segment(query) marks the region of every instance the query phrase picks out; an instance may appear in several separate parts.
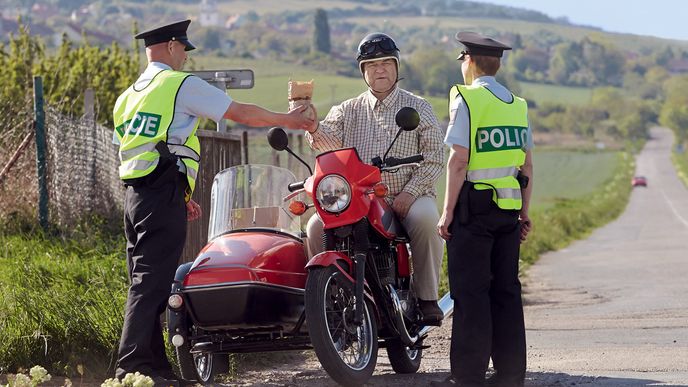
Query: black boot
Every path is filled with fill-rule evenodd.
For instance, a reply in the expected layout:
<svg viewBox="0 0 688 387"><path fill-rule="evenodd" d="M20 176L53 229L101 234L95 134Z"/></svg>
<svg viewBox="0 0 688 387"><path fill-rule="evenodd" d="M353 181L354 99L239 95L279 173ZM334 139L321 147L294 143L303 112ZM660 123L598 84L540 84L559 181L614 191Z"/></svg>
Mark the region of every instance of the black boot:
<svg viewBox="0 0 688 387"><path fill-rule="evenodd" d="M432 300L428 301L419 299L419 307L421 314L421 324L425 325L434 326L441 326L444 315L436 300Z"/></svg>

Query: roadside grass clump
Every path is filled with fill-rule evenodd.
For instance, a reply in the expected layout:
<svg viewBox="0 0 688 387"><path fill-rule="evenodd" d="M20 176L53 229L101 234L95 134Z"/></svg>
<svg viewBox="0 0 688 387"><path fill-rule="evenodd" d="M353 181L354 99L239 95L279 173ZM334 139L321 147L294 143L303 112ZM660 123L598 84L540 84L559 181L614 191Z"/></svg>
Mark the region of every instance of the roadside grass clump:
<svg viewBox="0 0 688 387"><path fill-rule="evenodd" d="M520 257L520 266L521 272L535 262L541 254L562 248L574 241L586 237L595 229L617 218L623 211L628 201L632 187L629 183L635 169L635 162L631 154L625 152L621 152L616 155L616 165L612 177L597 186L594 192L577 198L559 198L555 200L553 205L532 210L530 216L533 223L533 228L526 242L521 246ZM447 274L447 260L446 250L443 265L443 272L440 279L440 295L444 294L449 290Z"/></svg>
<svg viewBox="0 0 688 387"><path fill-rule="evenodd" d="M28 232L18 232L6 223L0 230L0 299L0 374L16 371L32 364L42 364L52 373L60 375L103 375L113 370L122 323L127 284L125 262L123 258L124 244L121 232L110 233L102 224L86 224L69 231L69 235L42 232L35 229Z"/></svg>
<svg viewBox="0 0 688 387"><path fill-rule="evenodd" d="M671 156L672 161L676 170L678 176L684 184L688 187L688 152L683 152L679 153L674 151Z"/></svg>

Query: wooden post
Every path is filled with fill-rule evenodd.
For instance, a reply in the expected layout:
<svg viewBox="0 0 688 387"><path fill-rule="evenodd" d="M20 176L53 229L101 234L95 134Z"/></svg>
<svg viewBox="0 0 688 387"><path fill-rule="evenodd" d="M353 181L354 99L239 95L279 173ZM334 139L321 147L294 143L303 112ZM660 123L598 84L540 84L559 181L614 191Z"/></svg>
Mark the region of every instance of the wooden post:
<svg viewBox="0 0 688 387"><path fill-rule="evenodd" d="M39 76L34 76L34 111L35 135L37 154L37 164L38 186L39 197L38 212L39 223L45 231L48 227L48 199L46 161L46 149L45 124L45 119L42 78Z"/></svg>
<svg viewBox="0 0 688 387"><path fill-rule="evenodd" d="M95 120L95 94L93 88L87 88L84 92L84 119L90 123Z"/></svg>
<svg viewBox="0 0 688 387"><path fill-rule="evenodd" d="M242 151L243 157L242 164L249 164L248 140L248 136L247 131L244 130L242 133Z"/></svg>

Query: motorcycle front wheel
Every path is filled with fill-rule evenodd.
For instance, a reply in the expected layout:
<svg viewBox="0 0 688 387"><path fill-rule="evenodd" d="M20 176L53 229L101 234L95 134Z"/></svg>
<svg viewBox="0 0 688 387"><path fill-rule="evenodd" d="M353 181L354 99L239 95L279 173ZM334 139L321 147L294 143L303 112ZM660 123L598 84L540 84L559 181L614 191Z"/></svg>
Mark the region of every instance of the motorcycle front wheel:
<svg viewBox="0 0 688 387"><path fill-rule="evenodd" d="M361 326L357 325L353 322L355 301L353 284L335 266L312 268L308 274L305 293L305 311L311 343L322 366L337 383L347 386L359 386L367 382L372 375L376 364L378 348L378 340L376 322L371 312L373 307L366 302Z"/></svg>
<svg viewBox="0 0 688 387"><path fill-rule="evenodd" d="M396 373L403 374L416 373L420 367L422 358L422 348L412 349L402 343L400 339L390 339L386 341L388 357L393 369Z"/></svg>

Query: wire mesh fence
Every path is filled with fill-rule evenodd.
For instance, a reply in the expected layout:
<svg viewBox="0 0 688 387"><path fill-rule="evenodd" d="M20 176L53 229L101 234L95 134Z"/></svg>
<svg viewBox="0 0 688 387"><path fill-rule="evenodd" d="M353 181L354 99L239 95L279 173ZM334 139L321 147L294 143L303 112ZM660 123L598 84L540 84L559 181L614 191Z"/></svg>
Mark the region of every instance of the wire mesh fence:
<svg viewBox="0 0 688 387"><path fill-rule="evenodd" d="M86 216L96 215L106 218L120 217L124 192L123 185L117 175L118 159L116 146L112 144L112 130L88 118L80 117L70 117L61 113L54 106L45 106L45 124L47 163L47 185L49 201L49 218L51 223L63 227L71 227ZM32 101L28 101L26 108L18 112L0 111L0 115L3 119L3 131L8 134L0 141L0 165L5 171L0 182L0 216L6 218L22 212L35 215L38 198L38 182L36 170L36 147L33 141L24 149L18 150L22 141L34 130ZM19 150L19 156L12 164L7 164Z"/></svg>

